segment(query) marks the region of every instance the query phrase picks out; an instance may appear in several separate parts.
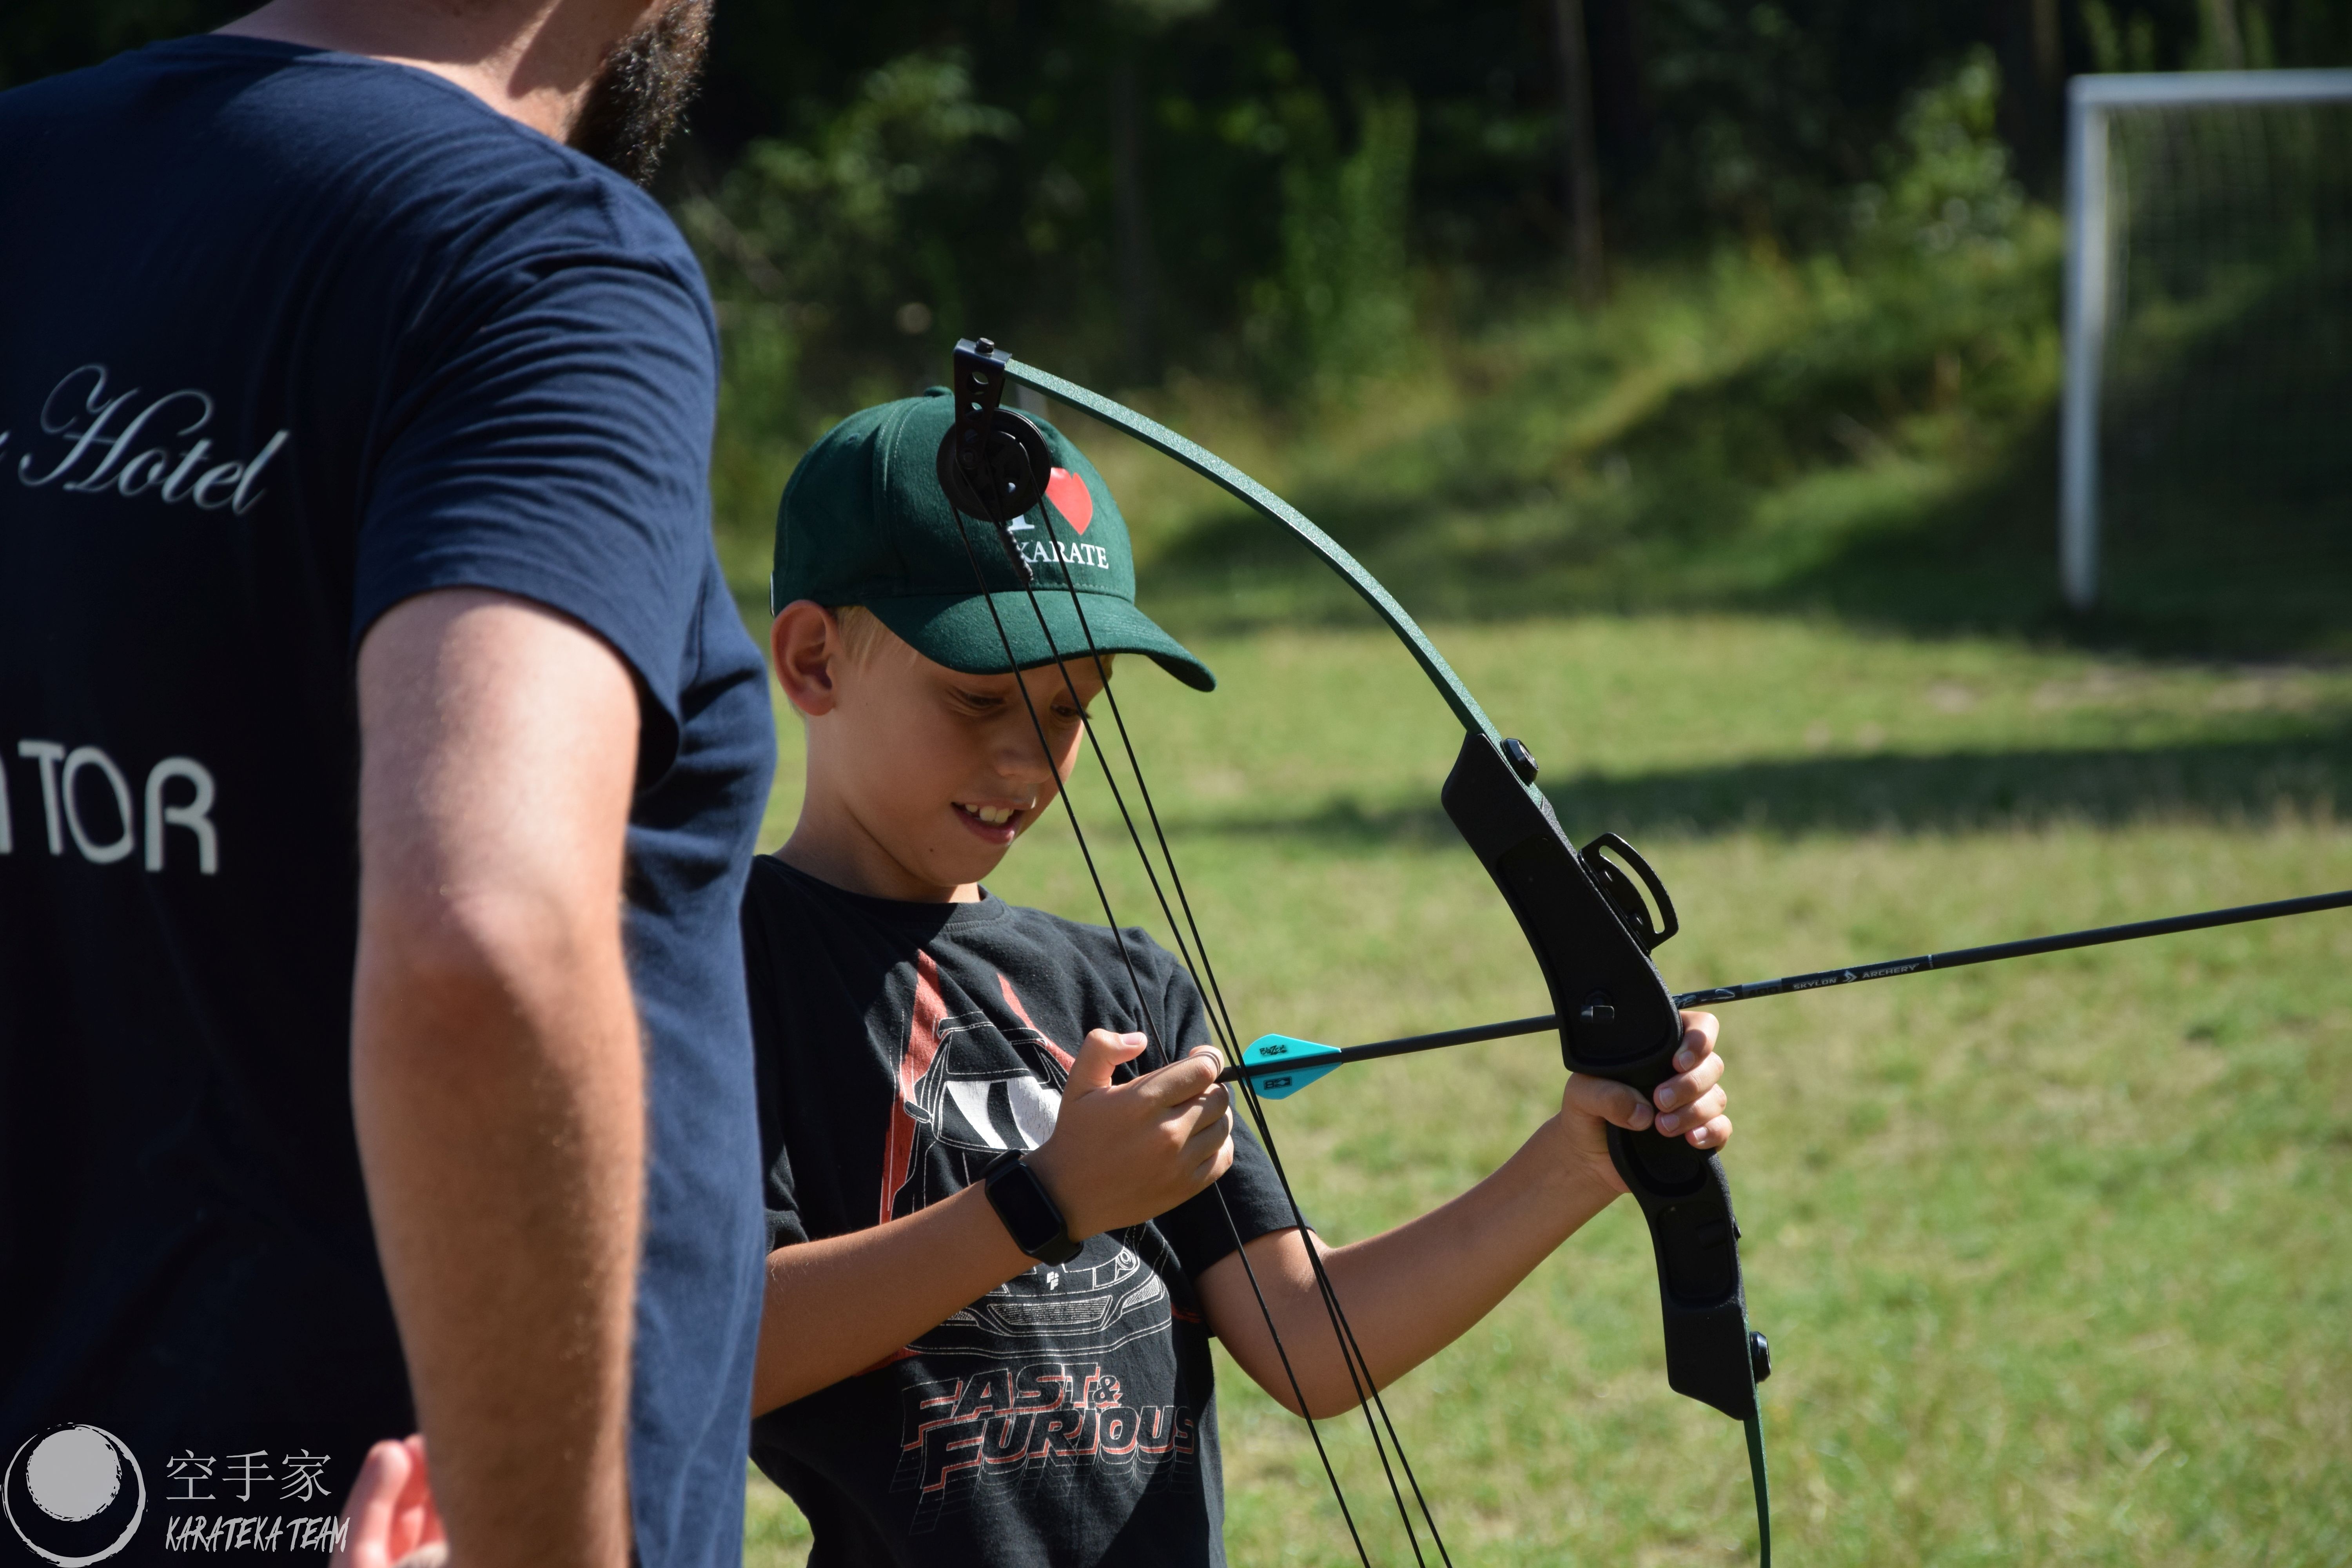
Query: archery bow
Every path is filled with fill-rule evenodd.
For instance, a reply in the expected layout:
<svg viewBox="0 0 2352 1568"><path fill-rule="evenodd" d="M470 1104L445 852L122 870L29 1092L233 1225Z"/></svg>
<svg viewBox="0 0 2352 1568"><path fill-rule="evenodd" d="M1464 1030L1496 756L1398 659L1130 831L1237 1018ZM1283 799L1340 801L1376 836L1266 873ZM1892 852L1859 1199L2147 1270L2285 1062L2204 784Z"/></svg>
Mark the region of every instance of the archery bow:
<svg viewBox="0 0 2352 1568"><path fill-rule="evenodd" d="M1042 432L1001 400L1008 380L1063 399L1202 474L1295 535L1361 595L1422 667L1466 732L1441 801L1520 922L1551 993L1568 1068L1625 1083L1646 1095L1669 1076L1682 1033L1679 1013L1649 954L1675 930L1671 903L1648 867L1613 835L1580 851L1566 836L1534 782L1536 768L1524 745L1503 737L1418 625L1351 555L1288 504L1217 457L1147 417L1078 385L1014 361L984 339L959 342L954 356L955 423L940 445L938 473L1010 664L1017 664L979 555L961 524L967 514L991 523L1066 683L1067 668L1010 526L1035 508L1058 553L1054 510L1043 501L1049 460ZM1770 1561L1769 1487L1756 1384L1769 1373L1767 1344L1748 1327L1729 1187L1717 1158L1674 1137L1609 1128L1611 1159L1644 1214L1656 1258L1669 1385L1745 1424L1764 1568ZM1086 655L1093 659L1169 877L1163 889L1097 734L1088 736L1186 967L1199 984L1228 1063L1243 1059L1235 1031L1073 580L1062 577L1076 613ZM1451 1562L1377 1386L1311 1238L1309 1266L1416 1561L1427 1563L1396 1476L1402 1470L1441 1563ZM1366 1550L1236 1228L1233 1239L1360 1556L1369 1565ZM1307 1233L1252 1077L1239 1077L1243 1096L1301 1233ZM1597 853L1601 843L1628 858L1658 898L1664 920L1654 925L1623 872ZM1066 791L1063 801L1108 925L1119 931ZM1129 958L1125 959L1150 1034L1160 1037ZM1042 747L1045 733L1024 684L1024 698Z"/></svg>
<svg viewBox="0 0 2352 1568"><path fill-rule="evenodd" d="M1260 1100L1286 1097L1346 1063L1557 1029L1569 1068L1651 1090L1668 1075L1680 1035L1679 1010L2352 906L2352 889L1668 994L1650 954L1679 929L1664 884L1634 848L1613 832L1575 847L1535 784L1537 764L1523 743L1502 736L1417 624L1351 555L1287 503L1212 453L1122 405L1005 355L986 339L957 344L955 425L940 449L940 479L953 507L991 522L1057 664L1067 669L1010 525L1035 508L1058 554L1055 512L1042 500L1050 456L1036 426L1000 403L1008 381L1058 397L1202 475L1297 537L1353 587L1405 645L1466 731L1441 802L1518 918L1554 999L1554 1013L1339 1048L1269 1034L1243 1050L1074 581L1063 574L1085 647L1095 667L1169 879L1164 888L1094 727L1087 735L1229 1065L1220 1079L1238 1084L1298 1227L1307 1231ZM1676 1139L1609 1129L1611 1157L1645 1215L1656 1257L1669 1384L1745 1424L1764 1568L1770 1563L1769 1485L1756 1385L1770 1373L1767 1341L1748 1328L1729 1191L1718 1160ZM1441 1562L1451 1559L1313 1242L1307 1253L1332 1329L1416 1561L1426 1562L1396 1474L1401 1469ZM1360 1560L1371 1561L1229 1210L1236 1249ZM1062 800L1108 923L1120 932L1066 790ZM1149 1033L1160 1038L1120 933L1118 940ZM1052 752L1024 684L1023 696L1041 745ZM964 543L983 592L989 582L967 533ZM1000 617L995 624L1009 662L1012 643Z"/></svg>

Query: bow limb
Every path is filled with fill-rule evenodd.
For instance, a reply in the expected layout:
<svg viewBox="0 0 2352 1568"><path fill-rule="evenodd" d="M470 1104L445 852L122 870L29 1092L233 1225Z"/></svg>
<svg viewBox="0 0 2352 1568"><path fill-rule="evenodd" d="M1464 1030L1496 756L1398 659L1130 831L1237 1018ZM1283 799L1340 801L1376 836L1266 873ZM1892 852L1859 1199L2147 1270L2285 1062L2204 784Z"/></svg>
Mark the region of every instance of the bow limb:
<svg viewBox="0 0 2352 1568"><path fill-rule="evenodd" d="M1455 672L1421 628L1371 574L1345 549L1286 501L1221 458L1147 416L1065 379L1014 359L1004 367L1008 378L1075 405L1207 479L1293 534L1352 587L1407 647L1466 731L1483 734L1499 745L1503 738Z"/></svg>

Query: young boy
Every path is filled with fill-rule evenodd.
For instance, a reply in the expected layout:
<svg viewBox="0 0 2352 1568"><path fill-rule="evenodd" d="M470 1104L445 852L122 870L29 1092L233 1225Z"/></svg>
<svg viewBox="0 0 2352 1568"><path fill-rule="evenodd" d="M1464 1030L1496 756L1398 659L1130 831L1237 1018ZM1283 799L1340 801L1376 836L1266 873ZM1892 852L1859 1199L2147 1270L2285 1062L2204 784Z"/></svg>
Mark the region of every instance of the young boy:
<svg viewBox="0 0 2352 1568"><path fill-rule="evenodd" d="M1057 541L1034 513L1013 527L1053 631L1050 646L991 525L969 521L969 552L936 479L935 456L953 410L940 392L858 413L812 448L786 488L777 527L772 647L778 679L807 727L806 799L789 842L754 865L744 911L772 1244L753 1403L752 1458L796 1500L815 1531L812 1564L1216 1564L1224 1562L1210 1335L1286 1407L1299 1408L1234 1246L1244 1243L1310 1410L1326 1416L1357 1402L1307 1262L1318 1248L1378 1382L1391 1382L1462 1333L1622 1188L1605 1152L1603 1121L1721 1148L1730 1136L1712 1016L1690 1014L1679 1070L1648 1102L1622 1085L1571 1077L1561 1107L1500 1170L1452 1203L1389 1233L1335 1250L1297 1227L1263 1152L1234 1121L1201 998L1174 959L1150 940L1004 904L980 886L1071 773L1100 676L1086 647L1066 585L1073 578L1101 649L1146 656L1196 689L1213 689L1211 672L1137 609L1125 524L1093 465L1049 426Z"/></svg>

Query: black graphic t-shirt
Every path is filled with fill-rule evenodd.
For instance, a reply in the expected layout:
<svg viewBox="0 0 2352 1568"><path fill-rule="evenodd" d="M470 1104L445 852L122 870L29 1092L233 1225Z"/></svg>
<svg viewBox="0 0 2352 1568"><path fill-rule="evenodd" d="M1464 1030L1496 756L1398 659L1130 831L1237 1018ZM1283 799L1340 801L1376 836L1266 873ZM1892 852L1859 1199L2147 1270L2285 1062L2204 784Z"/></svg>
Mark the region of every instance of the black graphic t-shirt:
<svg viewBox="0 0 2352 1568"><path fill-rule="evenodd" d="M622 178L419 69L257 40L196 37L0 94L0 1453L61 1465L89 1436L41 1436L60 1423L119 1438L106 1508L85 1519L42 1507L8 1471L10 1519L55 1560L89 1559L129 1529L110 1563L179 1561L173 1551L279 1552L337 1504L370 1441L414 1429L405 1371L378 1266L353 1137L349 1061L356 915L354 649L388 607L438 588L499 589L559 609L601 636L635 671L642 717L623 918L646 1061L649 1163L630 1422L633 1525L647 1568L739 1561L743 1434L761 1282L757 1130L740 947L740 889L774 753L762 665L721 578L710 540L707 470L717 384L715 325L695 258L658 205Z"/></svg>
<svg viewBox="0 0 2352 1568"><path fill-rule="evenodd" d="M1093 1237L1065 1265L1040 1265L971 1303L886 1363L754 1420L751 1457L799 1504L815 1531L812 1568L910 1564L1200 1568L1223 1563L1223 1508L1208 1331L1192 1281L1235 1246L1293 1223L1269 1163L1244 1130L1231 1171L1214 1186L1151 1223ZM995 900L951 905L901 903L847 893L764 856L756 860L743 906L772 1247L862 1230L952 1195L1005 1151L1035 1148L1051 1134L1073 1057L1088 1029L1145 1030L1114 932ZM1137 930L1125 938L1156 1026L1150 1067L1213 1038L1196 989L1172 957Z"/></svg>

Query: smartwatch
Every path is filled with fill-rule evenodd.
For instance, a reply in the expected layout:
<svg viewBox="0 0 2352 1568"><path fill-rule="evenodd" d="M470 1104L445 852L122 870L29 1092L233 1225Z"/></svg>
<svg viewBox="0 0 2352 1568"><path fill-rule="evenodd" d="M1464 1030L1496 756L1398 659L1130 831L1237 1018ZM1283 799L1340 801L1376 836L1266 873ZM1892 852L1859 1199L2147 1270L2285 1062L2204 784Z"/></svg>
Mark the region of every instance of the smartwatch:
<svg viewBox="0 0 2352 1568"><path fill-rule="evenodd" d="M997 1157L982 1173L987 1197L1020 1251L1049 1266L1066 1262L1080 1252L1083 1244L1069 1237L1064 1215L1032 1169L1021 1158L1022 1151L1010 1151Z"/></svg>

